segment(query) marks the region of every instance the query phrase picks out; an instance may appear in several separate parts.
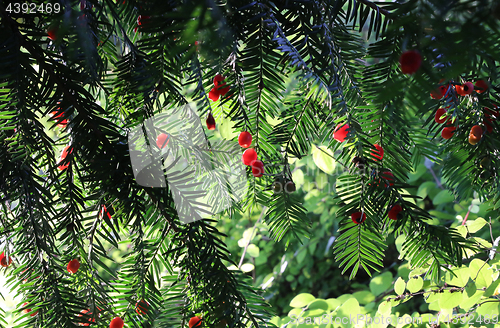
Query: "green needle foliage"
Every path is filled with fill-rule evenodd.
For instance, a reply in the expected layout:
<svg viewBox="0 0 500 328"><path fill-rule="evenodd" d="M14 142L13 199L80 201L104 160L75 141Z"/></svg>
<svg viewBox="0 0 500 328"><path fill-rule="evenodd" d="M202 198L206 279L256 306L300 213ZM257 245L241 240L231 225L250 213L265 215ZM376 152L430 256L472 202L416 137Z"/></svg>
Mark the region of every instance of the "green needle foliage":
<svg viewBox="0 0 500 328"><path fill-rule="evenodd" d="M312 222L299 198L286 192L272 193L272 182L292 180L293 162L326 145L344 170L332 195L339 208L333 220L338 220L340 234L332 248L339 266L353 278L360 269L371 275L382 268L387 237L407 235L401 251L412 267L425 269L426 278L437 282L449 265L460 267L466 251L475 251L477 246L454 229L429 224L432 215L414 204L407 179L424 157L442 165L446 185L458 201L476 194L494 210L500 209L498 113L493 112L500 100L498 67L500 60L499 5L492 0L372 2L368 0L270 1L59 0L49 3L36 0L28 3L0 2L0 191L2 201L0 233L1 250L14 261L7 269L10 284L37 314L20 317L16 327L73 327L83 323L106 328L113 317L122 316L128 327L186 327L191 316L200 315L204 327L274 326L269 320L272 310L246 276L227 269L236 262L224 245L224 237L202 213L214 216L207 203L229 216L251 210L258 204L268 208L264 219L275 242L296 243L308 234ZM250 131L258 156L265 164L265 176L256 179L249 173L247 189L205 166L185 172L176 165L183 156L170 163L153 163L140 173L152 186L140 185L130 159L137 155L127 142L133 130L146 132L148 122L161 114L171 116L192 102L202 123L211 112L218 123L230 121L233 131ZM187 140L175 133L170 136L172 148L207 142L207 148L194 147L189 155L199 160L212 155L214 168L226 163L232 145L200 127L200 140ZM423 60L414 75L402 74L399 61L402 52L416 49ZM450 141L440 137L443 126L434 122L434 112L443 106L456 129ZM482 79L489 83L488 90L460 97L455 86ZM224 75L228 93L215 102L208 97L216 74ZM471 126L482 124L485 132L475 147L467 142ZM347 139L341 143L331 138L335 126L349 124ZM402 206L402 217L394 222L386 214L395 202ZM67 274L66 264L76 258L82 265L76 274ZM155 167L166 175L167 187L156 187ZM129 244L128 254L117 260L109 251ZM443 98L433 100L428 94L441 85L447 89ZM352 223L350 214L363 211L368 219L361 224ZM214 183L194 181L194 173L208 174ZM375 143L384 148L384 158L374 158ZM148 303L146 314L135 310L141 299ZM197 213L187 225L181 219L186 213ZM242 197L235 196L239 190L247 190ZM57 159L65 146L67 155Z"/></svg>

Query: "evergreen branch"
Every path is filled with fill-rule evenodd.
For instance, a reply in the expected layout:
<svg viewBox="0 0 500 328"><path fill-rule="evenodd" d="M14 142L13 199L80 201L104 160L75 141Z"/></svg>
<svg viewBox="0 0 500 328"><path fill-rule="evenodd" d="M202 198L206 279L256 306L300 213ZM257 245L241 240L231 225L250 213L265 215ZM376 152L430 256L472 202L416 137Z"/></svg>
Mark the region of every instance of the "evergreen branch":
<svg viewBox="0 0 500 328"><path fill-rule="evenodd" d="M374 3L368 0L356 0L363 4L387 16L390 16L391 14L390 12L385 9L381 8Z"/></svg>

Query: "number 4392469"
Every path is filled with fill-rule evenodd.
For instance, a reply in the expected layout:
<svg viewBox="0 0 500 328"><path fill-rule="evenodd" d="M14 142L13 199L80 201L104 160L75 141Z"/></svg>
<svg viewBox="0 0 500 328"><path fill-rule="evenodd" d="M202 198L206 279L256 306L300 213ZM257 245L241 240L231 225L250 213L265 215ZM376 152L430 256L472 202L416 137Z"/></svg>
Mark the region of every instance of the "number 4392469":
<svg viewBox="0 0 500 328"><path fill-rule="evenodd" d="M53 3L55 4L50 3L42 4L38 5L34 3L29 3L25 2L23 3L9 3L6 9L7 12L12 13L22 13L26 14L26 13L30 14L45 13L49 14L54 13L59 13L61 9L61 5L58 3Z"/></svg>

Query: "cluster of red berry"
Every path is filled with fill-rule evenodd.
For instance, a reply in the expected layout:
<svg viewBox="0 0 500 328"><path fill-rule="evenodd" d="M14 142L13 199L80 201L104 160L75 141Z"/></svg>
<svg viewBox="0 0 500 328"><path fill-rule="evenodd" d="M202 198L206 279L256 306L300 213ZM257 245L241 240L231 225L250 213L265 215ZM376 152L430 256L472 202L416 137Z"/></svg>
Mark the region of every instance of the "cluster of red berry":
<svg viewBox="0 0 500 328"><path fill-rule="evenodd" d="M344 142L348 134L349 130L349 125L340 123L335 127L333 134L333 138L339 142ZM374 161L381 161L384 156L384 151L383 147L378 144L373 145L374 148L371 153L371 155ZM393 180L394 182L394 177L393 173L388 170L381 172L381 178L376 183L377 187L382 179L383 179L388 181L390 186L394 185ZM352 160L358 167L361 160L358 156ZM387 188L387 184L384 182L385 187Z"/></svg>
<svg viewBox="0 0 500 328"><path fill-rule="evenodd" d="M218 98L222 96L222 97L226 95L229 90L230 86L226 86L226 82L224 82L225 77L219 74L218 74L214 77L213 82L214 86L209 93L209 99L210 99L215 102L216 101L220 99Z"/></svg>
<svg viewBox="0 0 500 328"><path fill-rule="evenodd" d="M453 84L456 95L463 96L471 95L474 91L479 94L483 93L489 89L489 84L484 80L479 80L474 84L471 82L466 82L462 84L454 84L450 82L446 85L441 85L430 93L431 98L436 99L447 98L453 90ZM468 140L470 144L475 145L480 141L485 132L491 133L493 130L492 119L497 119L499 116L499 112L486 108L485 110L483 122L484 128L479 125L474 125L471 129ZM434 119L436 123L446 125L441 132L441 136L445 139L450 139L454 134L458 126L454 124L454 120L447 115L447 110L444 108L438 108L435 114ZM442 83L443 79L439 82Z"/></svg>
<svg viewBox="0 0 500 328"><path fill-rule="evenodd" d="M253 177L262 177L264 174L264 166L263 162L257 159L258 157L256 151L252 148L248 148L251 145L252 137L250 133L246 131L244 131L239 134L238 141L240 146L247 149L243 152L242 159L243 164L246 165L251 166L252 170Z"/></svg>
<svg viewBox="0 0 500 328"><path fill-rule="evenodd" d="M398 204L394 204L396 205L391 206L388 212L388 217L392 220L394 220L401 219L403 215L402 211L403 211L402 207ZM363 212L355 212L351 214L351 219L355 224L359 224L363 223L366 219L367 218L365 213Z"/></svg>
<svg viewBox="0 0 500 328"><path fill-rule="evenodd" d="M225 96L229 90L230 86L226 86L226 82L224 82L225 77L219 74L218 74L214 77L213 82L214 86L209 93L209 99L210 99L215 102L215 101L219 100L220 96ZM208 130L215 130L216 124L215 120L211 112L210 111L206 120L206 123Z"/></svg>

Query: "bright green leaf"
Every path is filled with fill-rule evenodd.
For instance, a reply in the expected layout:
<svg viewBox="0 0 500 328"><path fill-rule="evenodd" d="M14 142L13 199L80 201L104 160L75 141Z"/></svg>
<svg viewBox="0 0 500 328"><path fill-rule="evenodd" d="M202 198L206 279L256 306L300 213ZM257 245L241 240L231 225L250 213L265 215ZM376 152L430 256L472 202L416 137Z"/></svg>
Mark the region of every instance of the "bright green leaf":
<svg viewBox="0 0 500 328"><path fill-rule="evenodd" d="M398 295L402 295L404 293L406 286L406 284L404 280L400 277L396 280L396 281L394 285L394 289L395 291Z"/></svg>
<svg viewBox="0 0 500 328"><path fill-rule="evenodd" d="M290 306L294 308L300 308L306 306L310 303L316 299L314 296L308 293L303 293L299 294L292 299L290 303Z"/></svg>
<svg viewBox="0 0 500 328"><path fill-rule="evenodd" d="M419 291L422 289L423 285L423 279L419 276L415 276L417 277L410 278L408 281L406 286L410 293L414 293Z"/></svg>
<svg viewBox="0 0 500 328"><path fill-rule="evenodd" d="M319 168L324 172L328 174L332 174L334 172L335 168L335 161L333 157L333 152L325 146L321 146L317 147L312 148L313 161L317 166Z"/></svg>
<svg viewBox="0 0 500 328"><path fill-rule="evenodd" d="M377 276L373 277L369 284L370 290L375 296L377 296L389 289L392 284L393 277L391 272L387 271Z"/></svg>

